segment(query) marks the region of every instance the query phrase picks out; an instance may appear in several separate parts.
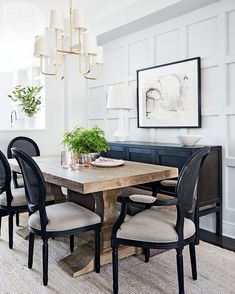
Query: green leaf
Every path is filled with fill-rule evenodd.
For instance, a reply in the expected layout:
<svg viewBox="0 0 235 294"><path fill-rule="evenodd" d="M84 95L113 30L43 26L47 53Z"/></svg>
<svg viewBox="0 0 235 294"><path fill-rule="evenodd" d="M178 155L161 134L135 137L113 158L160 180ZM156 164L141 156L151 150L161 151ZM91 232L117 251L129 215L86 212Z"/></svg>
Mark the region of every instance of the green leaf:
<svg viewBox="0 0 235 294"><path fill-rule="evenodd" d="M92 153L97 152L99 153L103 151L108 151L109 147L105 138L105 134L103 130L97 126L95 126L92 128L87 130L81 127L77 126L70 132L66 132L63 137L63 144L67 145L68 146L75 152L79 154L88 153Z"/></svg>
<svg viewBox="0 0 235 294"><path fill-rule="evenodd" d="M17 85L13 90L11 95L8 95L9 98L15 102L17 101L20 102L21 107L24 112L30 117L32 117L39 111L41 103L41 96L39 96L40 91L42 90L43 86L35 86L29 87L31 86L23 87L19 86L21 85Z"/></svg>

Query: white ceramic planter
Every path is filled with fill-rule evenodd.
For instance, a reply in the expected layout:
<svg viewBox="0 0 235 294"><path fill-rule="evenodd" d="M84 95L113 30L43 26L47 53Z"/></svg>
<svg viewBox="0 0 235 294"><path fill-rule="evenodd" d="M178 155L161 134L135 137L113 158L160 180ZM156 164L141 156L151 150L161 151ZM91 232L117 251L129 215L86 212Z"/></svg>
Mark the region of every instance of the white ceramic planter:
<svg viewBox="0 0 235 294"><path fill-rule="evenodd" d="M36 117L30 117L26 116L25 119L25 128L28 129L34 129L36 125Z"/></svg>

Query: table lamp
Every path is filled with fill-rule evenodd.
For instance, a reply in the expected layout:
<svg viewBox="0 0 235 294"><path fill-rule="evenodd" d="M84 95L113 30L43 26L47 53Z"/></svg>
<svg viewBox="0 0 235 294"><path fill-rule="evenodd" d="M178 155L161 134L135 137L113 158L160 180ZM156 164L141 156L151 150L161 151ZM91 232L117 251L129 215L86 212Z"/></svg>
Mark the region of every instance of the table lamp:
<svg viewBox="0 0 235 294"><path fill-rule="evenodd" d="M134 95L133 90L131 86L122 84L117 84L119 85L111 85L108 90L108 96L106 108L108 109L112 109L121 110L118 129L113 135L117 140L121 141L125 141L129 138L129 133L125 126L125 110L129 110L134 108Z"/></svg>

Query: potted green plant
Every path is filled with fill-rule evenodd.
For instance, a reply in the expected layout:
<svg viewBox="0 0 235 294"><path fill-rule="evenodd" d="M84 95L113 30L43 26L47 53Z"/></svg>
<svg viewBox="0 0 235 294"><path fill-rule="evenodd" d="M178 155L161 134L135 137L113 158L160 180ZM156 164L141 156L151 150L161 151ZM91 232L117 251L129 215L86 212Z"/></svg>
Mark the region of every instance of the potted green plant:
<svg viewBox="0 0 235 294"><path fill-rule="evenodd" d="M31 86L23 87L19 85L15 87L14 88L12 92L12 93L7 96L13 101L18 102L21 109L25 114L27 119L32 120L30 121L34 120L35 116L38 112L40 110L41 100L40 92L43 87L44 86Z"/></svg>
<svg viewBox="0 0 235 294"><path fill-rule="evenodd" d="M105 134L103 130L97 126L95 126L90 129L85 129L81 127L77 126L70 132L66 132L64 135L63 140L63 144L68 146L72 151L76 153L79 158L83 154L91 154L93 160L99 153L107 151L109 150L109 146L105 138Z"/></svg>

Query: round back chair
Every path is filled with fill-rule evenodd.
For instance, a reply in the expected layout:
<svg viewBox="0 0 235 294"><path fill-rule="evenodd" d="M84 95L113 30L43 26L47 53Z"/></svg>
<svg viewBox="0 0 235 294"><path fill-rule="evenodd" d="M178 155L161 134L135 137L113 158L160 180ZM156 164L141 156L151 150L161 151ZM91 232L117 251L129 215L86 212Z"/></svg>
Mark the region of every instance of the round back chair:
<svg viewBox="0 0 235 294"><path fill-rule="evenodd" d="M30 138L22 136L19 136L10 141L10 142L7 149L7 156L9 159L14 157L13 156L11 150L11 148L15 147L20 149L21 150L22 150L27 154L33 157L36 156L40 156L40 151L38 146L36 142Z"/></svg>
<svg viewBox="0 0 235 294"><path fill-rule="evenodd" d="M16 137L12 140L10 142L8 145L7 151L7 155L8 159L14 158L13 157L11 149L12 148L17 148L23 151L32 157L36 156L40 156L40 151L38 146L36 142L30 138L22 136L18 136L20 137ZM14 187L16 188L20 188L24 186L23 180L21 175L15 172L13 172L13 179ZM17 223L19 226L19 221L17 216Z"/></svg>

